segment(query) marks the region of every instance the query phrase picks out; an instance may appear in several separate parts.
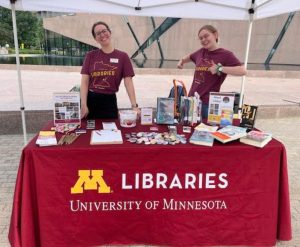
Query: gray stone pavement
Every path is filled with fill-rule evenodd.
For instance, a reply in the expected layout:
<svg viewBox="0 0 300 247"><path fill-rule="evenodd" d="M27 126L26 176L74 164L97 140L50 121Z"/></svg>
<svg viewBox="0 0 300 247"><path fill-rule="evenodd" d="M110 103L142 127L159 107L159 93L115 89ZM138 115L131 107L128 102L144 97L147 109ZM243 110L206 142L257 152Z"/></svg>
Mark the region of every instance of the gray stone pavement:
<svg viewBox="0 0 300 247"><path fill-rule="evenodd" d="M264 119L258 119L256 125L259 129L271 132L273 136L283 142L287 150L289 177L290 193L292 217L293 240L286 242L278 242L276 246L300 246L300 166L300 147L299 142L300 136L299 132L300 126L300 117L290 118ZM0 246L5 247L9 246L7 238L9 226L15 182L21 152L23 144L23 135L2 135L0 138L0 144L1 148L0 155ZM32 133L29 137L33 137Z"/></svg>

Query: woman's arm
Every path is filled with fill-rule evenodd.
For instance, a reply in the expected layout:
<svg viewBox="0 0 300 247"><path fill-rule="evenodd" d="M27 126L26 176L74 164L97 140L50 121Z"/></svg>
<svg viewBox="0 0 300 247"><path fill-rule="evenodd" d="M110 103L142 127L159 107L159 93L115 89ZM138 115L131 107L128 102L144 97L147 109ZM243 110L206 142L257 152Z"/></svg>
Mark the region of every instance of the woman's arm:
<svg viewBox="0 0 300 247"><path fill-rule="evenodd" d="M82 74L81 83L80 91L81 103L81 118L84 118L88 116L89 110L87 106L87 98L88 92L89 80L90 76L85 74Z"/></svg>
<svg viewBox="0 0 300 247"><path fill-rule="evenodd" d="M135 91L133 82L132 77L125 77L124 80L125 87L131 103L131 105L133 109L137 109L138 107L136 100Z"/></svg>
<svg viewBox="0 0 300 247"><path fill-rule="evenodd" d="M190 58L190 54L187 55L179 60L178 65L177 63L177 68L182 69L183 69L183 66L184 64L192 61Z"/></svg>
<svg viewBox="0 0 300 247"><path fill-rule="evenodd" d="M246 75L247 72L246 71L245 67L243 65L239 66L224 66L220 64L215 64L212 60L211 63L211 67L210 65L209 70L212 74L221 73L221 72L229 75L240 76Z"/></svg>
<svg viewBox="0 0 300 247"><path fill-rule="evenodd" d="M235 66L231 67L225 66L221 66L223 67L222 72L229 75L240 76L246 75L246 70L244 66Z"/></svg>

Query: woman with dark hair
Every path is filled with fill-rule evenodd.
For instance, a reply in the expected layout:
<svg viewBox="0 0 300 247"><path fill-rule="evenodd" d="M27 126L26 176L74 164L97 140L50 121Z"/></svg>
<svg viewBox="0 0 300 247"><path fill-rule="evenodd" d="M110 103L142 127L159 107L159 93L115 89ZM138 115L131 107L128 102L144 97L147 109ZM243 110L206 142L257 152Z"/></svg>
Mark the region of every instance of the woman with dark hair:
<svg viewBox="0 0 300 247"><path fill-rule="evenodd" d="M97 43L102 47L99 49L88 52L83 63L81 73L82 74L80 95L81 97L81 117L92 119L101 118L114 119L118 118L118 110L116 94L118 91L122 79L124 79L124 83L133 109L137 111L138 107L136 100L134 87L132 79L134 75L133 67L129 58L125 52L115 49L112 43L111 37L112 35L110 28L105 22L100 21L94 24L92 28L92 34Z"/></svg>
<svg viewBox="0 0 300 247"><path fill-rule="evenodd" d="M202 117L207 119L208 114L209 92L219 92L222 84L226 78L227 74L232 75L241 76L246 74L245 68L232 52L218 47L218 32L216 28L210 25L206 25L201 27L198 34L202 48L180 59L177 65L178 69L182 69L184 64L190 62L194 62L196 67L195 68L193 82L188 96L194 96L195 91L200 95L202 102Z"/></svg>

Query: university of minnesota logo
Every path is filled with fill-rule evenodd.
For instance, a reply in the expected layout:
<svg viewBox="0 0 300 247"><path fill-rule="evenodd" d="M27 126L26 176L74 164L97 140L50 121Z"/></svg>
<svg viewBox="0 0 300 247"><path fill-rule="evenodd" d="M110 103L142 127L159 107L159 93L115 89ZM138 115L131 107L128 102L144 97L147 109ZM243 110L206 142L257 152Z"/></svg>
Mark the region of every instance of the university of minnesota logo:
<svg viewBox="0 0 300 247"><path fill-rule="evenodd" d="M97 190L98 193L110 193L111 191L110 187L107 185L103 177L103 170L79 170L78 173L79 178L75 184L71 189L71 194L81 194L86 190Z"/></svg>

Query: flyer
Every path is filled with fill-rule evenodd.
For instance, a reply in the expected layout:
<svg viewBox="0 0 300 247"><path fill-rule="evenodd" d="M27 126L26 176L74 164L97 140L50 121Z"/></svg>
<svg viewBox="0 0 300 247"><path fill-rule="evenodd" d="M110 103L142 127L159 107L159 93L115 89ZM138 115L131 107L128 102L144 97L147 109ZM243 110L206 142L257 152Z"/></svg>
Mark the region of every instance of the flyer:
<svg viewBox="0 0 300 247"><path fill-rule="evenodd" d="M80 94L77 92L56 92L58 93L53 93L54 111L54 123L55 125L62 124L79 124L81 123L80 112Z"/></svg>
<svg viewBox="0 0 300 247"><path fill-rule="evenodd" d="M232 124L233 116L234 101L235 97L235 93L234 93L233 93L211 92L210 95L209 99L208 114L208 120L207 122L211 124L221 124L224 126Z"/></svg>

